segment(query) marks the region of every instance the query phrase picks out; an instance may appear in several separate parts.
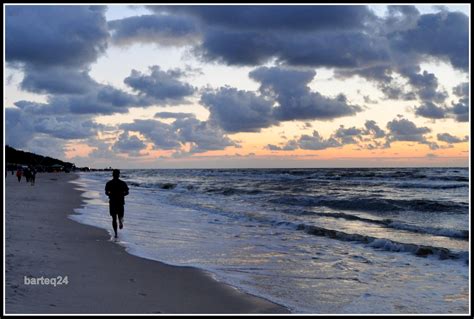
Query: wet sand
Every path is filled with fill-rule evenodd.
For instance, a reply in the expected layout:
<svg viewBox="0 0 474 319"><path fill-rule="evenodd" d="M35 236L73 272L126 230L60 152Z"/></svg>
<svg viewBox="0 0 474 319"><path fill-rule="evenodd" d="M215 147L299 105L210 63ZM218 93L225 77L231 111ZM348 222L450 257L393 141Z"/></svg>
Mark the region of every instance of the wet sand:
<svg viewBox="0 0 474 319"><path fill-rule="evenodd" d="M207 273L197 268L172 266L128 254L124 248L112 242L107 231L75 222L66 217L82 204L81 194L69 181L78 177L74 174L56 173L37 174L35 187L22 180L19 184L15 176L8 174L5 184L5 272L5 310L6 314L145 314L149 313L190 314L206 313L210 314L253 313L277 314L290 313L287 309L263 299L241 292L234 288L215 280ZM56 286L45 281L52 278L56 278ZM67 283L59 285L59 281L67 277ZM33 279L44 284L32 285Z"/></svg>

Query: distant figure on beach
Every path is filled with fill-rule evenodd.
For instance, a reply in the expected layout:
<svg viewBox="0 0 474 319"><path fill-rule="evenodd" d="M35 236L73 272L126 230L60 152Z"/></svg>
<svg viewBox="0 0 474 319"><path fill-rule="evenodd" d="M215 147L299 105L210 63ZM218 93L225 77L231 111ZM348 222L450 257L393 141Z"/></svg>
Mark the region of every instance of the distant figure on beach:
<svg viewBox="0 0 474 319"><path fill-rule="evenodd" d="M16 175L18 179L18 183L19 182L21 181L22 173L22 172L20 168L18 169L17 170Z"/></svg>
<svg viewBox="0 0 474 319"><path fill-rule="evenodd" d="M34 185L35 183L36 172L35 168L32 167L30 171L30 177L31 185Z"/></svg>
<svg viewBox="0 0 474 319"><path fill-rule="evenodd" d="M23 176L24 174L27 183L31 182L30 181L31 175L29 168L25 168L23 171Z"/></svg>
<svg viewBox="0 0 474 319"><path fill-rule="evenodd" d="M129 194L129 189L126 183L119 179L120 174L120 170L114 168L113 173L113 179L106 183L105 190L106 195L109 196L109 211L112 218L112 224L116 238L118 237L117 230L117 216L119 220L119 226L121 230L123 227L124 208L125 202L124 197Z"/></svg>

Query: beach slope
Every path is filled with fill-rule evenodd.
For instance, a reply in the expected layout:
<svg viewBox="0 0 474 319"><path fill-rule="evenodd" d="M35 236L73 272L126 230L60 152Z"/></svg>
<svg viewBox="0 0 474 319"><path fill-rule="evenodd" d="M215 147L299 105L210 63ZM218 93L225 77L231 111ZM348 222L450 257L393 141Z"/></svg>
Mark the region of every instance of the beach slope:
<svg viewBox="0 0 474 319"><path fill-rule="evenodd" d="M66 217L82 204L80 193L69 181L78 177L74 174L56 173L37 174L36 185L32 187L23 180L19 183L13 175L6 176L5 201L5 294L5 314L47 314L51 313L80 314L179 313L184 314L207 313L288 313L287 309L263 299L241 292L232 287L216 281L207 273L196 268L171 266L127 254L124 248L110 241L110 236L105 230L77 223ZM56 278L56 285L46 283L46 279ZM59 284L59 280L67 277L67 283ZM43 283L42 285L32 285L32 280Z"/></svg>

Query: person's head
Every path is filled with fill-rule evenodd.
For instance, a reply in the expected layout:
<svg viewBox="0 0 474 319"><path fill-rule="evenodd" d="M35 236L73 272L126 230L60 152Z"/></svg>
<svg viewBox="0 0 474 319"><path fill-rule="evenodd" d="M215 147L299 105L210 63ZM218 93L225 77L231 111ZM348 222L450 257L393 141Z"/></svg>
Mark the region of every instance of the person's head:
<svg viewBox="0 0 474 319"><path fill-rule="evenodd" d="M112 173L114 179L118 179L120 175L120 170L118 169L114 169L113 171L113 175Z"/></svg>

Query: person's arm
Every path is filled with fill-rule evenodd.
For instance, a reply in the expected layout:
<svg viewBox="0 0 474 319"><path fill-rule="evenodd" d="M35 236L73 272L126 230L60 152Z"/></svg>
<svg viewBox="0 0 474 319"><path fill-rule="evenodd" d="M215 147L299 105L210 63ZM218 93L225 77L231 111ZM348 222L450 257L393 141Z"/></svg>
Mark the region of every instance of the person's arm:
<svg viewBox="0 0 474 319"><path fill-rule="evenodd" d="M105 194L108 196L110 196L111 193L109 189L109 183L107 183L105 187Z"/></svg>
<svg viewBox="0 0 474 319"><path fill-rule="evenodd" d="M126 183L124 181L124 196L127 196L129 193L129 189Z"/></svg>

